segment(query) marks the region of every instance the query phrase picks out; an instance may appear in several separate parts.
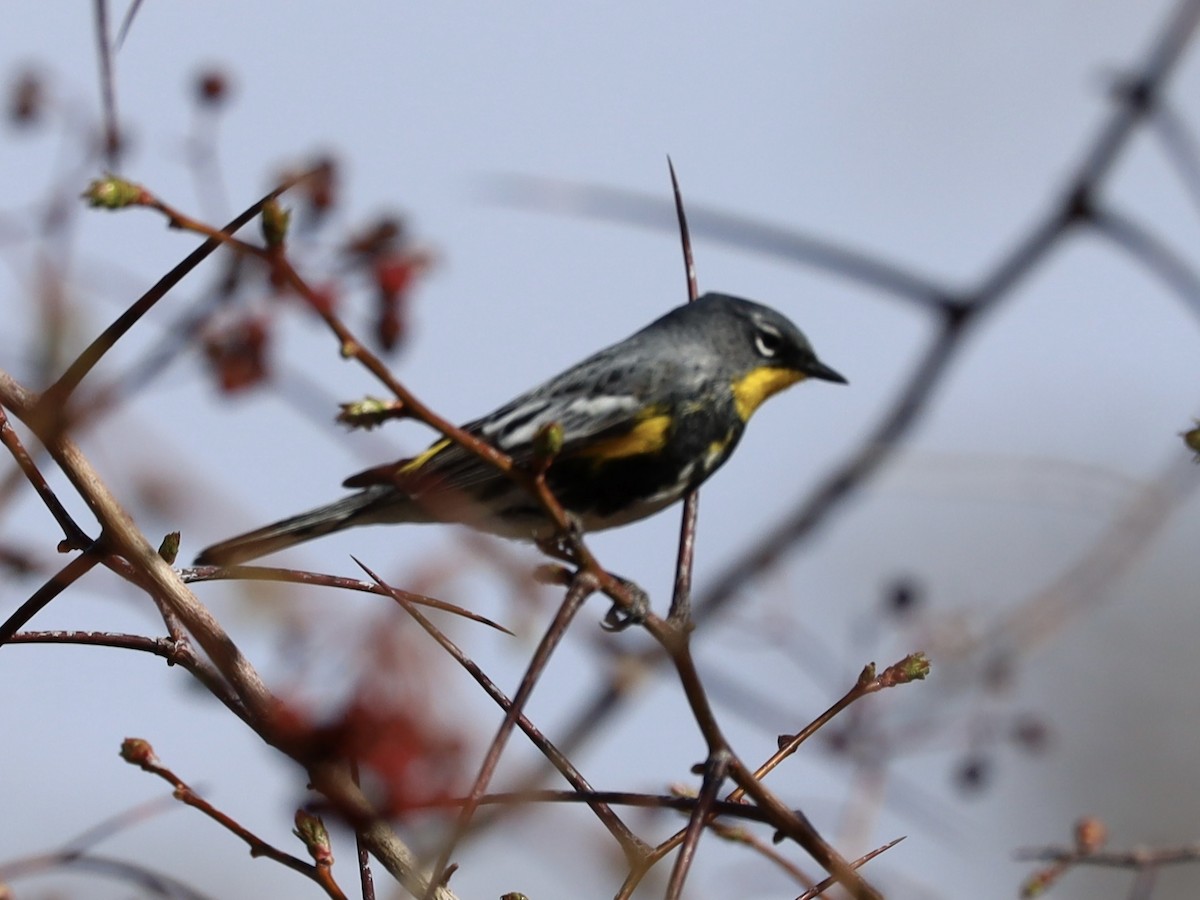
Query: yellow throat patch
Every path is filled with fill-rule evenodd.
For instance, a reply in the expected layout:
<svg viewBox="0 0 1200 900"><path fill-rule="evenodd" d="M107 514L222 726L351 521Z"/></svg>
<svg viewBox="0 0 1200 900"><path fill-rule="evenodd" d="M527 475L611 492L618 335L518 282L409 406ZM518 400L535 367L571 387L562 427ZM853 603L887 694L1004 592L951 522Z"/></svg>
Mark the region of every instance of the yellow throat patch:
<svg viewBox="0 0 1200 900"><path fill-rule="evenodd" d="M777 367L763 366L748 373L732 383L732 387L737 413L743 421L747 421L754 412L767 398L804 378L803 374L792 369Z"/></svg>

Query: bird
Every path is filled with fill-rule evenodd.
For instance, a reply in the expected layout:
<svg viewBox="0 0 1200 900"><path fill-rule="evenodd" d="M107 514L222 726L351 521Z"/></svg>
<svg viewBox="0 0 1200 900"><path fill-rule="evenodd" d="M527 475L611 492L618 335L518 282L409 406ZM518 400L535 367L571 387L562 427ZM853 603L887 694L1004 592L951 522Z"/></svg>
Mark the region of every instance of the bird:
<svg viewBox="0 0 1200 900"><path fill-rule="evenodd" d="M552 426L558 439L544 471L546 484L583 533L627 525L664 509L707 480L734 452L753 413L771 396L799 381L814 379L845 384L847 379L820 361L802 331L779 311L753 301L721 293L709 293L673 309L629 337L598 352L462 428L510 456L519 467L545 462L545 430ZM442 437L416 456L368 469L346 479L342 485L357 491L331 503L209 546L196 557L196 565L236 565L323 535L366 524L447 522L463 524L504 538L550 541L559 530L535 497L512 478L450 438Z"/></svg>

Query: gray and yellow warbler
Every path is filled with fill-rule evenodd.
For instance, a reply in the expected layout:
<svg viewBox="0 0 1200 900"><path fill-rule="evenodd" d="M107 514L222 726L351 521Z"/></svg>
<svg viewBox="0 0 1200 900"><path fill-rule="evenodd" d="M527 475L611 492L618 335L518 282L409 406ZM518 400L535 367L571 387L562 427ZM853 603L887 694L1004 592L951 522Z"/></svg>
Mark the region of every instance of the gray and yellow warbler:
<svg viewBox="0 0 1200 900"><path fill-rule="evenodd" d="M535 461L539 431L554 422L563 440L545 473L548 486L586 532L639 521L671 504L712 475L732 454L751 416L766 398L807 377L845 384L845 378L819 361L803 333L783 315L765 306L728 295L710 293L673 310L626 339L599 352L492 412L462 427L527 466ZM540 539L552 537L554 529L536 499L510 478L463 447L443 437L415 457L376 467L348 478L343 485L361 490L338 501L213 545L197 556L197 564L237 564L337 530L364 524L419 522L456 522L509 538Z"/></svg>

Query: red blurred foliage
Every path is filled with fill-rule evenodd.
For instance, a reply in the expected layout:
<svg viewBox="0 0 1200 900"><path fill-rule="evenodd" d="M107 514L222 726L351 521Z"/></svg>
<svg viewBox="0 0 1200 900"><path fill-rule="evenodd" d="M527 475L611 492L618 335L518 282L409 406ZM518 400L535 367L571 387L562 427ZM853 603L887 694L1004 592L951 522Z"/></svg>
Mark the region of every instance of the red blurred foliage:
<svg viewBox="0 0 1200 900"><path fill-rule="evenodd" d="M323 722L316 722L304 711L291 705L280 709L275 721L276 733L285 747L308 765L352 760L358 763L362 785L384 816L394 817L442 804L455 795L464 778L464 742L460 736L446 729L424 680L431 666L428 659L395 628L374 628L360 659L362 670L355 691L337 714Z"/></svg>
<svg viewBox="0 0 1200 900"><path fill-rule="evenodd" d="M317 220L335 206L337 201L338 177L338 164L332 156L322 156L315 160L312 166L310 175L305 181L303 186L309 213Z"/></svg>
<svg viewBox="0 0 1200 900"><path fill-rule="evenodd" d="M398 250L407 242L407 236L403 220L394 216L383 216L359 232L352 234L343 246L343 253L364 262L372 262L383 256Z"/></svg>
<svg viewBox="0 0 1200 900"><path fill-rule="evenodd" d="M223 392L232 393L252 387L265 379L268 374L266 355L269 334L266 321L256 316L246 316L239 321L206 337L204 344L205 354L211 370L216 377L219 387Z"/></svg>
<svg viewBox="0 0 1200 900"><path fill-rule="evenodd" d="M214 68L202 70L197 76L195 82L195 98L200 105L215 108L221 106L229 99L231 91L230 79L224 71Z"/></svg>
<svg viewBox="0 0 1200 900"><path fill-rule="evenodd" d="M10 90L9 101L9 120L17 125L26 126L35 124L40 118L45 106L45 90L43 80L36 71L26 70L17 75Z"/></svg>
<svg viewBox="0 0 1200 900"><path fill-rule="evenodd" d="M423 250L402 250L379 258L375 261L373 272L376 285L378 289L376 329L377 337L382 347L389 352L402 343L408 331L409 294L416 280L432 266L432 256Z"/></svg>
<svg viewBox="0 0 1200 900"><path fill-rule="evenodd" d="M404 340L408 331L408 299L417 279L431 268L434 260L432 254L423 249L413 247L403 219L393 216L383 216L350 237L343 247L343 253L365 269L376 289L375 333L379 343L387 352L396 349Z"/></svg>

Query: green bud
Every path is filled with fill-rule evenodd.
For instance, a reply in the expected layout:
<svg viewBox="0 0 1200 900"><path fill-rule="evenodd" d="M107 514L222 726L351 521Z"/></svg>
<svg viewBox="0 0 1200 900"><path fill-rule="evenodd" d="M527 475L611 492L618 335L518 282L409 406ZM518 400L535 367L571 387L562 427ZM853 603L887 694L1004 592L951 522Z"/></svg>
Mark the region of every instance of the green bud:
<svg viewBox="0 0 1200 900"><path fill-rule="evenodd" d="M931 664L927 656L922 651L908 655L900 661L887 668L879 677L880 687L889 687L910 682L916 680L922 680L927 677L931 669Z"/></svg>
<svg viewBox="0 0 1200 900"><path fill-rule="evenodd" d="M1185 444L1195 455L1193 461L1200 463L1200 422L1195 427L1181 434Z"/></svg>
<svg viewBox="0 0 1200 900"><path fill-rule="evenodd" d="M294 821L296 826L293 833L299 838L317 864L327 866L332 865L334 860L328 832L321 818L300 808L296 813Z"/></svg>
<svg viewBox="0 0 1200 900"><path fill-rule="evenodd" d="M553 421L545 424L538 429L533 439L533 446L535 458L542 461L552 460L562 449L565 438L565 431L560 423Z"/></svg>
<svg viewBox="0 0 1200 900"><path fill-rule="evenodd" d="M181 535L179 531L173 531L164 537L158 549L158 553L161 558L170 565L173 565L178 555L180 545Z"/></svg>
<svg viewBox="0 0 1200 900"><path fill-rule="evenodd" d="M352 428L361 428L369 430L379 426L388 419L404 417L407 413L404 404L397 400L388 400L367 395L361 400L339 404L340 411L336 418L337 422Z"/></svg>
<svg viewBox="0 0 1200 900"><path fill-rule="evenodd" d="M261 218L262 222L262 230L267 246L273 249L281 248L285 243L290 221L291 211L285 208L276 200L272 199L263 206Z"/></svg>
<svg viewBox="0 0 1200 900"><path fill-rule="evenodd" d="M91 207L114 210L145 203L148 195L142 187L134 183L109 174L101 179L93 180L81 196Z"/></svg>

